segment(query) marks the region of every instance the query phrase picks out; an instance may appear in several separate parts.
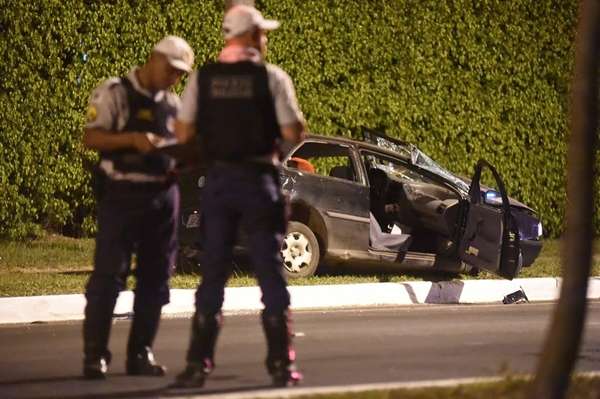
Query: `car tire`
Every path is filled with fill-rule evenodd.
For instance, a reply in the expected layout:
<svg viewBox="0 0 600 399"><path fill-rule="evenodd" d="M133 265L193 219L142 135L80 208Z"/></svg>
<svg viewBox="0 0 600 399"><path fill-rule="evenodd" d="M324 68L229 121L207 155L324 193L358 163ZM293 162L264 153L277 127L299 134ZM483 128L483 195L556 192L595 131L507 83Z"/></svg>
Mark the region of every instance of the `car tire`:
<svg viewBox="0 0 600 399"><path fill-rule="evenodd" d="M200 274L200 269L198 257L198 251L192 249L184 246L179 249L177 256L175 268L174 272L177 274L192 275L196 275Z"/></svg>
<svg viewBox="0 0 600 399"><path fill-rule="evenodd" d="M284 274L289 278L297 278L308 277L314 275L319 264L320 250L318 240L310 228L304 224L296 221L289 222L287 231L283 241L281 253L283 260L283 266Z"/></svg>
<svg viewBox="0 0 600 399"><path fill-rule="evenodd" d="M457 275L464 274L462 275L473 276L478 276L480 273L480 269L478 268L461 261L460 264L460 269L457 274Z"/></svg>

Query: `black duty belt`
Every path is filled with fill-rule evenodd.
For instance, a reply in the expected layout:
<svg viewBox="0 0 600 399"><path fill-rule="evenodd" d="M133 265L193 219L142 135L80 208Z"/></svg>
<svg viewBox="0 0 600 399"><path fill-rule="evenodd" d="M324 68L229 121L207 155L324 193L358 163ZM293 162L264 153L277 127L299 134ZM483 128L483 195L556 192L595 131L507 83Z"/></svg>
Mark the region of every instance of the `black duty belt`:
<svg viewBox="0 0 600 399"><path fill-rule="evenodd" d="M130 192L134 193L137 192L157 192L169 189L177 180L174 178L169 178L163 182L137 182L109 180L107 182L107 190L111 191Z"/></svg>
<svg viewBox="0 0 600 399"><path fill-rule="evenodd" d="M258 172L279 173L279 167L275 165L265 162L245 160L239 161L214 161L211 167L218 169L234 169L238 170L241 169Z"/></svg>

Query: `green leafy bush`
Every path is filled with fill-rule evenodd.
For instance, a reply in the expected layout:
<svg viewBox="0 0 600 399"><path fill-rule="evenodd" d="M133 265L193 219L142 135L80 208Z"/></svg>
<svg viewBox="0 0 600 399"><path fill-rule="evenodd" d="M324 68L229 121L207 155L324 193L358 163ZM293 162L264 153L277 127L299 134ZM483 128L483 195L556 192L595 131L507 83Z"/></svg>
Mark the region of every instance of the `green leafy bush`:
<svg viewBox="0 0 600 399"><path fill-rule="evenodd" d="M573 61L577 2L557 0L481 0L416 1L412 0L264 0L255 2L266 16L281 19L283 27L270 35L269 60L282 66L293 77L301 104L313 133L352 135L351 131L340 127L370 126L412 142L455 173L469 176L478 158L484 158L496 166L506 182L509 194L538 209L549 236L560 235L565 204L566 143L568 131L568 94ZM95 153L84 150L80 144L87 98L91 90L106 77L123 75L134 65L144 61L153 44L167 33L181 35L193 44L199 64L215 57L221 45L220 26L224 5L221 0L125 1L81 1L35 0L31 2L0 0L0 53L3 61L0 65L0 236L23 237L45 228L69 234L93 233L94 203L89 186L88 166L95 161ZM595 217L596 232L600 232L600 219Z"/></svg>

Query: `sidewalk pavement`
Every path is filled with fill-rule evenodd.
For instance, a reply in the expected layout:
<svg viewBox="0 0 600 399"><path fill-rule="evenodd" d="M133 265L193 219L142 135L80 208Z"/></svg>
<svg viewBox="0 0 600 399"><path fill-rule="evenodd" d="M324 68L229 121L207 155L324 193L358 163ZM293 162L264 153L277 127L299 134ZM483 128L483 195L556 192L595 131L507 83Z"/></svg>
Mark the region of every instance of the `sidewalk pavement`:
<svg viewBox="0 0 600 399"><path fill-rule="evenodd" d="M559 298L561 278L529 278L511 280L460 280L436 282L415 281L411 282L308 286L289 286L293 310L318 309L426 304L460 304L501 303L507 295L522 290L529 301L552 301ZM19 297L0 298L0 324L27 323L69 320L82 320L85 301L83 294ZM258 311L262 309L260 289L256 287L241 287L237 288L226 288L224 308L225 312L235 312ZM171 302L163 308L163 315L184 315L194 312L194 289L171 289ZM127 316L132 311L133 295L131 291L125 291L120 294L114 314ZM587 297L591 299L600 299L600 277L592 277L589 281Z"/></svg>

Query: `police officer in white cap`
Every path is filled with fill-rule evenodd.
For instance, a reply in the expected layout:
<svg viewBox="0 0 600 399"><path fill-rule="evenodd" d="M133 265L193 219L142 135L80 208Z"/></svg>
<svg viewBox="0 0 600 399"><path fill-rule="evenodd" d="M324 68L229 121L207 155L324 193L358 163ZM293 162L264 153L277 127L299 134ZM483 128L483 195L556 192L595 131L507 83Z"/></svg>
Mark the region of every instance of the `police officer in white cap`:
<svg viewBox="0 0 600 399"><path fill-rule="evenodd" d="M83 328L84 348L83 375L89 379L105 379L111 357L108 345L113 312L118 294L125 286L130 269L132 254L136 253L134 315L127 347L126 373L130 375L164 376L165 368L156 363L151 348L158 328L162 306L170 301L168 281L176 259L179 204L179 190L173 176L175 161L170 157L153 151L160 143L175 139L174 122L180 103L179 98L169 89L178 82L183 74L191 71L194 57L191 47L181 37L167 36L155 45L148 60L143 66L134 68L126 77L108 79L95 89L90 99L84 136L84 145L99 152L100 160L97 171L98 187L97 191L98 227L93 271L86 287L85 319Z"/></svg>
<svg viewBox="0 0 600 399"><path fill-rule="evenodd" d="M231 273L232 249L239 227L246 228L251 258L262 292L263 309L262 320L268 348L266 365L275 385L284 386L297 383L302 377L295 367L295 353L291 344L291 318L289 312L290 299L283 273L280 251L286 228L286 205L280 188L278 164L278 147L284 140L292 144L299 143L305 136L305 124L290 77L280 68L264 62L267 42L266 32L280 27L278 21L265 19L257 9L245 5L236 5L226 12L223 23L223 35L226 43L216 62L208 64L192 75L184 92L182 109L178 116L176 131L179 139L184 143L197 135L204 161L210 164L202 200L203 236L202 281L196 293L196 312L192 319L192 336L187 355L187 367L177 378L175 387L201 387L214 367L214 350L222 319L221 309L224 297L224 286Z"/></svg>

